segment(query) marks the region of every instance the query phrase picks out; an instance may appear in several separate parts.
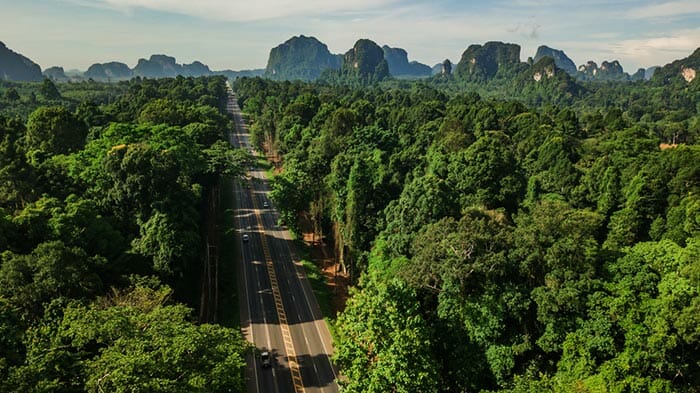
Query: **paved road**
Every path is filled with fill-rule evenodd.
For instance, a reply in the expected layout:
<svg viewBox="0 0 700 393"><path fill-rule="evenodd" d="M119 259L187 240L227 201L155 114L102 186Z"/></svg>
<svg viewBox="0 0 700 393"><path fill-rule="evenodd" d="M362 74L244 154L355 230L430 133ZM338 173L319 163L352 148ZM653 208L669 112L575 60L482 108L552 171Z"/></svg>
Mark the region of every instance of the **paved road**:
<svg viewBox="0 0 700 393"><path fill-rule="evenodd" d="M335 381L336 371L331 364L332 344L331 337L303 269L299 263L288 231L278 226L278 215L268 197L269 187L264 172L250 167L249 181L234 186L236 241L240 243L241 255L237 270L241 326L246 339L254 344L259 351L267 350L273 354L272 367L263 369L257 356L249 356L246 372L248 392L339 392ZM241 115L235 96L229 87L228 111L233 114L237 129L230 134L230 141L234 146L251 149L248 132ZM243 234L248 235L248 241L243 241Z"/></svg>

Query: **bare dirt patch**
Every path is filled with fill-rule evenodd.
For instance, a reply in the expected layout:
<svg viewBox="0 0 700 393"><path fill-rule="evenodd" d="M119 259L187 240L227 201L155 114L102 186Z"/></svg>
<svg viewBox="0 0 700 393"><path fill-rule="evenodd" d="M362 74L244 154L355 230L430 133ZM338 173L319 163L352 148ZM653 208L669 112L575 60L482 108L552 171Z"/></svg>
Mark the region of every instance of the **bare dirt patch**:
<svg viewBox="0 0 700 393"><path fill-rule="evenodd" d="M331 294L331 306L334 315L344 310L348 295L349 277L340 271L340 265L335 260L332 248L317 238L315 238L311 232L304 232L303 237L304 242L309 248L312 262L318 266L325 276L325 280Z"/></svg>

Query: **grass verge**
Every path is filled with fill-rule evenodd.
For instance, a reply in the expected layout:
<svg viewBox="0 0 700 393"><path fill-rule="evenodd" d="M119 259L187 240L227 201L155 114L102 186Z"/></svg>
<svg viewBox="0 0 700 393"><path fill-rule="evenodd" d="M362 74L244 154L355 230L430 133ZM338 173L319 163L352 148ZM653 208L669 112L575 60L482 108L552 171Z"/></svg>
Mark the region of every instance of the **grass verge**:
<svg viewBox="0 0 700 393"><path fill-rule="evenodd" d="M328 285L327 286L326 278L319 266L312 261L307 245L300 240L296 240L295 245L300 254L300 261L305 270L306 274L325 320L332 334L336 315L334 314L331 302L332 294Z"/></svg>

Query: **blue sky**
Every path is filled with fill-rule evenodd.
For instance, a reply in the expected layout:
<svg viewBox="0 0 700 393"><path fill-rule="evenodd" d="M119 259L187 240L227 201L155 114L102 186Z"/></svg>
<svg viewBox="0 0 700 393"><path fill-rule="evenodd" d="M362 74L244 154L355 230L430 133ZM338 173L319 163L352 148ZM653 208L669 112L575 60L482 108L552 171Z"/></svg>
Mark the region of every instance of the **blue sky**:
<svg viewBox="0 0 700 393"><path fill-rule="evenodd" d="M446 58L456 62L469 44L495 40L520 44L522 61L533 55L540 44L564 50L578 66L588 61L619 60L627 72L634 72L637 68L663 64L687 56L700 45L700 0L643 1L494 0L490 1L422 0L74 0L0 0L0 40L12 49L28 56L45 68L58 64L66 69L85 69L94 62L121 61L133 67L139 59L157 52L174 56L181 64L199 60L215 69L235 69L264 68L270 49L294 35L311 35L326 43L332 53L344 53L360 38L369 38L378 43L406 49L410 59L432 65Z"/></svg>

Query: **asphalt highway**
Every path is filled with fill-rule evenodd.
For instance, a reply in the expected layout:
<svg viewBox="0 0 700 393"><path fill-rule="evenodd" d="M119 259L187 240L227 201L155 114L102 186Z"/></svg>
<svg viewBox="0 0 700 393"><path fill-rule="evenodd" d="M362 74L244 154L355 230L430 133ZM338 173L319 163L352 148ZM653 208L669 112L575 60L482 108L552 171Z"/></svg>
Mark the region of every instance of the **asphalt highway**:
<svg viewBox="0 0 700 393"><path fill-rule="evenodd" d="M257 354L250 354L246 371L247 391L251 393L306 392L338 392L336 381L337 374L330 360L332 352L332 340L313 292L297 256L288 231L277 224L279 216L268 196L269 186L264 172L251 166L248 174L249 180L234 185L235 207L234 211L235 235L229 240L239 242L241 252L237 266L237 275L241 326L246 339L255 345ZM229 86L229 95L227 109L233 115L236 126L229 136L232 145L252 151L248 130L242 117L234 94ZM263 351L269 351L272 355L271 367L263 368L259 354Z"/></svg>

